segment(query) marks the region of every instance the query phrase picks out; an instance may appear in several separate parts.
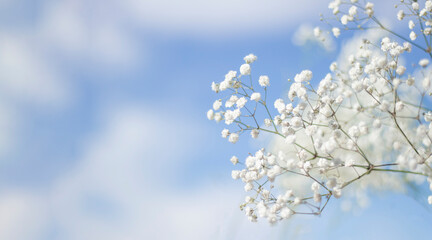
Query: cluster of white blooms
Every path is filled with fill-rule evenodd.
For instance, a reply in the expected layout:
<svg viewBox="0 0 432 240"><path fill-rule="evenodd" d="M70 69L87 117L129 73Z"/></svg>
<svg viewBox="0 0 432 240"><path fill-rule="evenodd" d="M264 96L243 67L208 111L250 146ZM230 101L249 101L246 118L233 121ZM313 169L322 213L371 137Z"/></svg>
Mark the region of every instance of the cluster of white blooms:
<svg viewBox="0 0 432 240"><path fill-rule="evenodd" d="M424 45L416 44L411 36L400 43L386 36L376 43L365 39L356 51L342 60L349 65L341 67L336 61L330 65L330 72L314 85L312 81L314 76L311 70L304 70L294 76L286 97L277 99L270 104L267 101L267 92L271 82L266 74L253 79L251 64L257 60L256 55L250 54L244 58L245 63L240 66L239 73L230 70L221 83L212 83L212 90L225 96L213 102L213 107L207 113L208 120L223 121L231 129L223 129L221 135L233 144L245 133L255 139L261 134L273 134L276 144L270 149L263 148L241 161L234 155L230 162L243 168L232 172L232 178L241 180L248 195L241 207L252 222L265 217L271 224L296 214L320 215L330 199L343 197L346 188L355 182L362 181L364 187L368 187L367 179L376 176L385 176L381 182L390 185L395 183L394 174L413 176L407 179L429 181L432 191L432 110L427 106L430 102L432 70L428 69L429 59L425 58L414 64L419 69L412 69L403 63L403 55L411 52L414 47L425 52L425 56L432 57L428 40ZM337 19L347 29L350 22L358 25L360 21L371 19L387 32L399 36L383 26L374 15L374 5L368 2L361 6L356 0L348 1L334 0L329 5ZM400 20L410 17L417 17L421 26L432 26L432 20L428 20L432 7L432 1L426 1L422 9L417 2L400 1L410 12L399 11L396 17ZM282 182L292 176L298 177L302 181L289 183L301 185L301 190L289 184L284 186ZM340 35L340 28L332 27L335 38ZM319 38L322 30L315 27L314 34ZM409 29L415 29L415 23L409 19ZM418 34L429 35L425 28ZM432 205L432 195L426 200ZM340 9L346 6L347 10Z"/></svg>

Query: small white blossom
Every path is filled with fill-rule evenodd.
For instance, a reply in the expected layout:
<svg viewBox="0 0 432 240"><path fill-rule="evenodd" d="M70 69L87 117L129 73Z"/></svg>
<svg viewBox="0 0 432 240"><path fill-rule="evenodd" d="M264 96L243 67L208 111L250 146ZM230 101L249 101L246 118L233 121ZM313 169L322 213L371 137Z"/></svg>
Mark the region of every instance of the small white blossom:
<svg viewBox="0 0 432 240"><path fill-rule="evenodd" d="M416 35L414 31L411 31L410 35L410 39L414 41L414 39L415 41L417 37L417 33Z"/></svg>
<svg viewBox="0 0 432 240"><path fill-rule="evenodd" d="M365 5L365 10L366 8L365 13L370 17L372 17L374 13L373 6L374 8L374 4L369 2Z"/></svg>
<svg viewBox="0 0 432 240"><path fill-rule="evenodd" d="M311 71L309 70L303 70L300 74L296 74L295 78L294 79L296 83L305 82L310 81L312 79L313 75Z"/></svg>
<svg viewBox="0 0 432 240"><path fill-rule="evenodd" d="M253 184L251 183L246 183L244 187L244 190L247 192L252 190L253 188Z"/></svg>
<svg viewBox="0 0 432 240"><path fill-rule="evenodd" d="M287 219L291 216L293 215L293 211L290 209L286 207L284 207L281 211L280 215L283 219Z"/></svg>
<svg viewBox="0 0 432 240"><path fill-rule="evenodd" d="M265 75L261 76L259 78L259 83L261 87L265 87L269 86L269 77Z"/></svg>
<svg viewBox="0 0 432 240"><path fill-rule="evenodd" d="M221 135L223 138L227 138L230 133L228 129L224 129L221 131Z"/></svg>
<svg viewBox="0 0 432 240"><path fill-rule="evenodd" d="M340 36L340 32L341 33L339 28L335 27L333 27L332 30L333 35L337 38Z"/></svg>
<svg viewBox="0 0 432 240"><path fill-rule="evenodd" d="M247 99L244 97L239 98L236 102L237 109L238 108L243 108L247 102Z"/></svg>
<svg viewBox="0 0 432 240"><path fill-rule="evenodd" d="M333 73L337 68L337 64L338 63L335 62L331 63L330 68L330 69Z"/></svg>
<svg viewBox="0 0 432 240"><path fill-rule="evenodd" d="M357 7L356 6L352 6L350 7L348 12L351 17L355 17L353 16L357 15Z"/></svg>
<svg viewBox="0 0 432 240"><path fill-rule="evenodd" d="M251 130L251 137L255 139L258 137L259 133L260 132L256 129L252 129L254 130Z"/></svg>
<svg viewBox="0 0 432 240"><path fill-rule="evenodd" d="M246 64L242 64L240 67L240 71L241 75L250 75L251 71L251 68L249 64L245 63Z"/></svg>
<svg viewBox="0 0 432 240"><path fill-rule="evenodd" d="M410 30L411 29L412 30L415 26L415 24L411 19L408 24Z"/></svg>
<svg viewBox="0 0 432 240"><path fill-rule="evenodd" d="M209 111L208 109L207 116L207 117L209 120L213 120L215 115L214 116L214 112L211 108Z"/></svg>
<svg viewBox="0 0 432 240"><path fill-rule="evenodd" d="M432 1L429 0L425 2L425 7L426 11L429 11L429 13L432 9Z"/></svg>
<svg viewBox="0 0 432 240"><path fill-rule="evenodd" d="M232 156L230 160L234 166L235 165L239 162L239 160L236 156Z"/></svg>
<svg viewBox="0 0 432 240"><path fill-rule="evenodd" d="M404 14L403 10L400 10L397 14L398 21L399 19L400 21L403 20L404 16L405 18L405 12Z"/></svg>
<svg viewBox="0 0 432 240"><path fill-rule="evenodd" d="M340 21L343 25L347 25L349 20L349 17L351 17L347 15L343 15L340 20Z"/></svg>
<svg viewBox="0 0 432 240"><path fill-rule="evenodd" d="M239 137L240 136L236 133L231 133L229 136L229 142L234 143L236 143L238 141Z"/></svg>
<svg viewBox="0 0 432 240"><path fill-rule="evenodd" d="M396 73L399 75L403 75L405 73L406 69L404 66L398 66L396 70Z"/></svg>
<svg viewBox="0 0 432 240"><path fill-rule="evenodd" d="M255 92L251 94L250 99L250 100L258 102L260 99L261 101L261 93L257 92Z"/></svg>
<svg viewBox="0 0 432 240"><path fill-rule="evenodd" d="M396 111L401 111L404 107L404 103L402 101L398 101L395 106Z"/></svg>
<svg viewBox="0 0 432 240"><path fill-rule="evenodd" d="M251 53L251 54L248 55L244 57L244 61L248 64L252 63L257 60L257 56L255 56L255 55Z"/></svg>
<svg viewBox="0 0 432 240"><path fill-rule="evenodd" d="M213 104L213 109L215 110L219 110L222 105L222 100L220 99L218 100L216 100Z"/></svg>
<svg viewBox="0 0 432 240"><path fill-rule="evenodd" d="M214 82L212 82L211 87L212 91L217 92L215 93L219 92L219 85Z"/></svg>
<svg viewBox="0 0 432 240"><path fill-rule="evenodd" d="M427 122L431 122L432 120L432 112L428 112L424 114L424 120Z"/></svg>
<svg viewBox="0 0 432 240"><path fill-rule="evenodd" d="M422 59L419 61L419 64L421 67L425 67L429 64L429 60L427 59Z"/></svg>
<svg viewBox="0 0 432 240"><path fill-rule="evenodd" d="M338 187L334 187L336 188L333 188L333 196L336 198L340 198L342 195L342 189Z"/></svg>

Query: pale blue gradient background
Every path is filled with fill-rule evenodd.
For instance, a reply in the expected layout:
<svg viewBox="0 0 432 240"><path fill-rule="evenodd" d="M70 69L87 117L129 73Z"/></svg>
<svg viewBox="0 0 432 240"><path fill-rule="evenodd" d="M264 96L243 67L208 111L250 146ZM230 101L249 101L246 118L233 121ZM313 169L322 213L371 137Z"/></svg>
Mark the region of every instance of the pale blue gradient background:
<svg viewBox="0 0 432 240"><path fill-rule="evenodd" d="M206 120L205 114L216 97L210 90L211 81L221 81L228 70L239 68L244 56L252 52L259 57L253 68L253 75L266 74L271 78L271 98L281 97L289 85L286 80L305 68L312 69L317 80L326 73L329 65L338 55L338 51L327 52L314 43L301 47L293 45L292 36L300 23L319 24L319 12L326 11L327 1L283 1L262 2L258 1L96 1L47 1L0 0L0 239L288 239L429 239L432 233L431 212L425 204L425 196L370 193L371 203L369 207L354 214L340 211L340 201L331 201L322 217L298 217L276 226L270 226L265 222L254 224L248 222L237 207L244 196L242 183L231 181L230 172L233 168L228 160L234 154L241 156L256 150L257 144L245 139L234 145L219 137L222 126ZM382 12L390 19L396 18L378 5L377 12ZM352 33L340 40L345 43Z"/></svg>

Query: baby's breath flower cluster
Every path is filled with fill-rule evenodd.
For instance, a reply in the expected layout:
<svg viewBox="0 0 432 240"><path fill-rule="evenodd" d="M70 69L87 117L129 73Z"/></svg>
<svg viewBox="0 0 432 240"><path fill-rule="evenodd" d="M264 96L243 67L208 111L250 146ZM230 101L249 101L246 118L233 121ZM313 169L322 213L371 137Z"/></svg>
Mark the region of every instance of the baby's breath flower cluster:
<svg viewBox="0 0 432 240"><path fill-rule="evenodd" d="M220 135L233 144L246 134L257 139L262 133L275 136L273 147L268 149L263 148L241 160L234 155L230 161L241 168L232 172L232 178L241 180L248 195L240 207L252 222L265 217L271 224L298 214L320 215L331 198L341 198L350 185L358 181L363 181L363 187L368 187L366 179L379 175L392 180L395 174L406 176L408 180L427 180L432 183L432 111L428 107L430 101L432 70L428 68L430 57L430 34L432 2L404 1L396 6L407 8L397 13L397 19L415 18L420 30L416 34L424 36L425 43L413 43L416 38L399 35L383 26L374 15L374 4L368 2L361 5L357 0L345 1L336 0L328 4L338 22L344 26L343 30L349 29L351 23L356 25L358 29L374 28L373 23L390 34L376 42L365 39L355 52L342 60L345 65L335 62L330 65L330 72L320 80L309 70L304 70L294 75L287 96L270 102L267 98L270 80L267 75L252 77L252 65L258 58L252 54L246 56L238 71L228 71L223 81L211 85L212 90L222 96L213 103L213 107L207 113L208 119L226 123ZM402 57L412 51L413 46L424 52L425 58L419 60L413 68L407 68ZM302 185L302 190L293 186L276 185L277 181L289 180L291 176L300 177L301 181L291 183ZM339 37L342 29L335 27L330 28L335 37ZM323 30L315 27L314 33L318 38ZM408 28L415 29L415 23L409 19ZM432 194L427 199L432 205Z"/></svg>

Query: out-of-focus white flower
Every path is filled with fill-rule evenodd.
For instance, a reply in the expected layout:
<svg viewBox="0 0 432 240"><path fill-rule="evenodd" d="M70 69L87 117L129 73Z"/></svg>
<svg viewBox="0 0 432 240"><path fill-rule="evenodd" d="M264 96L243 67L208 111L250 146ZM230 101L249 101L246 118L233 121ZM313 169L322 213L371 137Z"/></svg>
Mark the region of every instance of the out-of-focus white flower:
<svg viewBox="0 0 432 240"><path fill-rule="evenodd" d="M249 64L246 63L240 66L240 71L241 75L250 75L251 71L251 68Z"/></svg>
<svg viewBox="0 0 432 240"><path fill-rule="evenodd" d="M269 86L269 77L265 75L263 75L259 77L259 83L261 87L265 87Z"/></svg>
<svg viewBox="0 0 432 240"><path fill-rule="evenodd" d="M429 64L429 60L427 59L422 59L419 61L419 64L421 67L425 67Z"/></svg>
<svg viewBox="0 0 432 240"><path fill-rule="evenodd" d="M252 63L257 60L257 56L255 56L255 55L251 53L251 54L248 55L244 57L244 61L248 64Z"/></svg>
<svg viewBox="0 0 432 240"><path fill-rule="evenodd" d="M335 27L334 28L333 26L332 31L333 34L336 38L340 36L340 32L341 33L339 28Z"/></svg>

